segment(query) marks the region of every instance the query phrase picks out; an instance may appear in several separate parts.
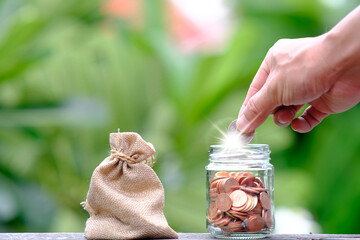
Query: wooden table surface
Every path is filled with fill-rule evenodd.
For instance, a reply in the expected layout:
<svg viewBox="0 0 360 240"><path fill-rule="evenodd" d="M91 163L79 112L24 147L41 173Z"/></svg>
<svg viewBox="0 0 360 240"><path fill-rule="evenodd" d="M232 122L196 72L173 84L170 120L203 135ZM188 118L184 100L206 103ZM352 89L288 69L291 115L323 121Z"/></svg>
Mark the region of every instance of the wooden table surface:
<svg viewBox="0 0 360 240"><path fill-rule="evenodd" d="M86 240L83 233L0 233L0 240L15 240L19 239L24 240L58 240ZM360 234L353 235L341 234L334 235L332 234L271 234L266 239L281 239L279 240L287 239L291 240L296 239L301 240L334 239L360 239ZM214 239L207 233L179 233L179 239L191 239L195 240L210 239Z"/></svg>

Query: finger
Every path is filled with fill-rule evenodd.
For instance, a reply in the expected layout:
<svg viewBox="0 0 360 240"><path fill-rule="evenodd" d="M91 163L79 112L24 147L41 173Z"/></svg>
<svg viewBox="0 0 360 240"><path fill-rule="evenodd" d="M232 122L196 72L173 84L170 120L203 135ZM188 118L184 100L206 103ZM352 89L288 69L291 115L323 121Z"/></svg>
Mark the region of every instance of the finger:
<svg viewBox="0 0 360 240"><path fill-rule="evenodd" d="M249 100L241 113L239 114L237 122L237 126L239 130L246 134L251 133L259 126L264 122L277 106L275 101L274 94L271 94L271 90L267 87L264 87L259 91L252 97Z"/></svg>
<svg viewBox="0 0 360 240"><path fill-rule="evenodd" d="M313 106L309 106L301 116L297 118L292 121L291 126L293 130L302 133L308 132L310 131L317 125L327 116L329 115L328 113L324 113L319 111L315 108Z"/></svg>
<svg viewBox="0 0 360 240"><path fill-rule="evenodd" d="M297 113L302 107L304 105L293 105L291 106L282 106L280 107L274 112L273 117L273 121L279 126L284 127L289 125L292 121Z"/></svg>
<svg viewBox="0 0 360 240"><path fill-rule="evenodd" d="M270 70L268 63L268 54L263 61L252 82L247 93L247 96L246 96L243 104L239 112L239 114L241 113L243 109L247 104L250 98L253 96L262 88L266 81L269 74Z"/></svg>

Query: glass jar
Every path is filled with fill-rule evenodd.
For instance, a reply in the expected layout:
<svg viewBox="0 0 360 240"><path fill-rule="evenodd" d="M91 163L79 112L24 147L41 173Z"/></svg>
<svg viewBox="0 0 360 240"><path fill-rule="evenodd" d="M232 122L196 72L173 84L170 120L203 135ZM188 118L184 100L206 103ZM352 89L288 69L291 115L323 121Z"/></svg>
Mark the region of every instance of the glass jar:
<svg viewBox="0 0 360 240"><path fill-rule="evenodd" d="M250 144L234 149L224 149L222 145L211 145L209 153L209 159L210 163L206 166L207 184L207 229L210 234L217 238L235 238L239 239L262 238L271 233L274 228L274 186L273 182L274 170L269 157L270 153L269 146L265 144Z"/></svg>

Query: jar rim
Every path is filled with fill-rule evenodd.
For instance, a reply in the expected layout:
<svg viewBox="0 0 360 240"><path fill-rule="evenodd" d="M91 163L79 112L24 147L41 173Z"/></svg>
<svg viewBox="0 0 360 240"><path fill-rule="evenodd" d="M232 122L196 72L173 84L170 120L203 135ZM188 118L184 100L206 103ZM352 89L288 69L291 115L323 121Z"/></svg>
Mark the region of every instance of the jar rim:
<svg viewBox="0 0 360 240"><path fill-rule="evenodd" d="M269 145L267 144L249 144L241 146L237 148L233 148L227 149L222 145L210 145L210 150L209 152L210 160L227 159L232 159L236 158L238 160L242 159L245 160L249 160L254 159L258 160L263 159L269 159L270 153Z"/></svg>
<svg viewBox="0 0 360 240"><path fill-rule="evenodd" d="M243 149L254 148L259 148L264 147L268 149L269 149L269 145L267 144L248 144L244 145L238 147L240 148L245 148ZM215 145L210 145L210 148L224 148L222 144L213 144ZM235 149L234 147L233 149Z"/></svg>

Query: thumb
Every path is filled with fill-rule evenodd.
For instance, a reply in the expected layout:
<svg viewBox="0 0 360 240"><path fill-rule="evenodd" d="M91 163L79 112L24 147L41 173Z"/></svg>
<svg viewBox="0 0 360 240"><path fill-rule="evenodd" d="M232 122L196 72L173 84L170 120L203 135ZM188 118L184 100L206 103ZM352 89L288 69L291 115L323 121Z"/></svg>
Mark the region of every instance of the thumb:
<svg viewBox="0 0 360 240"><path fill-rule="evenodd" d="M246 104L242 107L241 112L239 112L237 123L237 127L241 132L246 133L251 133L255 131L255 129L261 125L273 111L276 107L275 94L272 94L267 86L264 86L263 88L250 98Z"/></svg>

